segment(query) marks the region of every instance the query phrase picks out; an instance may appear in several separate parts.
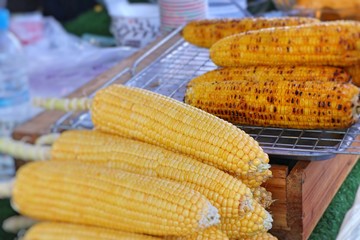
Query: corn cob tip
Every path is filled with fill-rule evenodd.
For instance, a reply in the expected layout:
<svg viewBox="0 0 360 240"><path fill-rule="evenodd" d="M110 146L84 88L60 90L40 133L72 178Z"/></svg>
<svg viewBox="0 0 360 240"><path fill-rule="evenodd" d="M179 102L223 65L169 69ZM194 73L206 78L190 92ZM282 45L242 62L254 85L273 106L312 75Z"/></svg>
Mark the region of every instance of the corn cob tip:
<svg viewBox="0 0 360 240"><path fill-rule="evenodd" d="M264 221L264 227L266 230L267 231L271 229L272 227L273 218L272 218L271 214L267 211L266 210L266 215L267 215L265 220Z"/></svg>
<svg viewBox="0 0 360 240"><path fill-rule="evenodd" d="M218 209L209 203L207 207L209 209L204 210L205 214L206 213L208 214L203 215L199 223L200 228L207 228L211 226L216 225L220 223L220 216L218 212Z"/></svg>

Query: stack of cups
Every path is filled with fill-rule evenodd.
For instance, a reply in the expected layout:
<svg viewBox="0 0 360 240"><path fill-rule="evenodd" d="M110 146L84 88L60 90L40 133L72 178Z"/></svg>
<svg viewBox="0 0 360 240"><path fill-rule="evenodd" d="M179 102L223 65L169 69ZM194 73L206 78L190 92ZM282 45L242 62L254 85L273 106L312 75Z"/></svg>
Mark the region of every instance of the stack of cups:
<svg viewBox="0 0 360 240"><path fill-rule="evenodd" d="M160 9L161 27L161 32L165 33L169 32L186 23L193 20L203 19L207 17L208 8L208 4L207 0L184 0L180 1L176 0L158 0L159 5Z"/></svg>

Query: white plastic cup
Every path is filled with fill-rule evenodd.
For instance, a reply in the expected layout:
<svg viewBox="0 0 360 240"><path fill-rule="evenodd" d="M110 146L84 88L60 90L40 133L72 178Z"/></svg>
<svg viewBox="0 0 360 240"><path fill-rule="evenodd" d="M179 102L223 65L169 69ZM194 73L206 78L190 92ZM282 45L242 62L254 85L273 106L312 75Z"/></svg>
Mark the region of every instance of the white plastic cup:
<svg viewBox="0 0 360 240"><path fill-rule="evenodd" d="M194 20L204 19L207 18L208 12L208 0L185 0L181 1L175 0L157 0L160 8L160 14L161 30L163 33L167 33L188 22Z"/></svg>

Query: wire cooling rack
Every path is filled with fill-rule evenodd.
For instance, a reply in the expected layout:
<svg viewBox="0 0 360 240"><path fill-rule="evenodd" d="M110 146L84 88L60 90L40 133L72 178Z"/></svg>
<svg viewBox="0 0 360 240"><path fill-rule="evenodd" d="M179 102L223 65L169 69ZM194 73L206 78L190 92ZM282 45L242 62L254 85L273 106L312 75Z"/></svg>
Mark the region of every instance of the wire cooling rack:
<svg viewBox="0 0 360 240"><path fill-rule="evenodd" d="M162 44L170 39L174 35L170 35L148 52L138 59L131 68L126 69L117 76L105 84L108 85L124 74L130 71L134 75L125 85L143 88L158 93L183 101L186 85L191 79L208 71L215 69L216 67L209 59L209 54L208 49L200 48L194 46L181 39L149 65L140 72L136 71L137 66L157 49ZM238 126L258 141L266 153L275 157L303 160L323 160L328 159L337 154L360 154L360 142L356 139L360 131L360 122L347 129L336 131L288 129L248 126ZM85 113L73 118L71 114L67 114L54 125L54 131L59 131L76 128L92 128L92 125L89 113Z"/></svg>

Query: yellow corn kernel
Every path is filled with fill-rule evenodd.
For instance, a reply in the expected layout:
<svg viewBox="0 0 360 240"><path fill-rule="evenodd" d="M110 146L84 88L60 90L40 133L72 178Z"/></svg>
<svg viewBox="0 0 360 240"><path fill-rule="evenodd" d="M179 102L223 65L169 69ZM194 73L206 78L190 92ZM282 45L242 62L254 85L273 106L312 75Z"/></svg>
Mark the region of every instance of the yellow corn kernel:
<svg viewBox="0 0 360 240"><path fill-rule="evenodd" d="M180 237L165 237L165 240L227 240L229 239L225 233L220 230L217 226L212 226L196 233L190 236Z"/></svg>
<svg viewBox="0 0 360 240"><path fill-rule="evenodd" d="M261 186L251 189L252 192L255 200L262 206L265 208L268 208L272 204L274 200L272 200L272 193L266 190L266 188L265 188Z"/></svg>
<svg viewBox="0 0 360 240"><path fill-rule="evenodd" d="M122 171L82 164L47 161L48 162L35 162L23 165L17 173L13 194L13 204L20 214L39 220L48 221L57 221L96 226L125 231L157 235L175 235L184 236L192 234L201 229L217 224L219 220L218 211L203 195L178 183L172 181L145 176Z"/></svg>
<svg viewBox="0 0 360 240"><path fill-rule="evenodd" d="M210 55L213 62L219 66L237 66L260 65L317 65L340 66L350 66L356 63L360 58L360 22L352 21L331 21L297 26L281 27L272 28L250 31L245 33L232 35L217 42L210 48Z"/></svg>
<svg viewBox="0 0 360 240"><path fill-rule="evenodd" d="M251 30L255 30L265 28L284 26L290 26L319 22L319 20L314 18L294 17L266 18L259 17L257 18L226 19L211 19L199 20L193 21L187 24L182 31L182 35L185 40L197 46L201 47L210 48L214 43L223 38L231 35Z"/></svg>
<svg viewBox="0 0 360 240"><path fill-rule="evenodd" d="M188 84L190 86L194 84L206 82L231 81L240 81L244 80L249 81L268 81L283 80L287 81L291 80L300 81L326 81L349 82L351 78L350 74L346 72L343 68L332 67L328 66L246 66L248 67L241 66L237 67L227 67L213 70L205 73L191 80Z"/></svg>
<svg viewBox="0 0 360 240"><path fill-rule="evenodd" d="M305 82L299 81L227 81L225 82L210 82L191 85L186 92L185 101L189 104L202 109L208 112L235 124L264 126L307 129L341 129L349 127L358 120L359 88L350 83L310 81ZM255 174L250 178L255 180Z"/></svg>
<svg viewBox="0 0 360 240"><path fill-rule="evenodd" d="M279 239L271 234L272 233L267 232L264 232L251 236L239 238L242 240L275 240Z"/></svg>
<svg viewBox="0 0 360 240"><path fill-rule="evenodd" d="M105 228L67 223L53 222L42 222L35 225L28 230L24 236L23 240L67 240L71 239L82 240L142 240L149 240L162 239L155 237L122 231Z"/></svg>
<svg viewBox="0 0 360 240"><path fill-rule="evenodd" d="M52 161L56 161L70 163L75 161L94 165L95 166L106 166L112 169L117 169L144 175L159 177L179 182L201 193L218 209L221 216L234 217L238 217L251 210L251 204L253 200L252 194L249 188L239 180L228 174L212 166L203 163L188 156L173 152L157 146L134 140L128 139L94 130L69 130L61 134L52 147Z"/></svg>
<svg viewBox="0 0 360 240"><path fill-rule="evenodd" d="M231 239L236 238L241 238L261 233L269 230L272 226L272 218L270 214L258 203L254 201L254 211L247 214L241 218L222 218L219 226L222 231Z"/></svg>
<svg viewBox="0 0 360 240"><path fill-rule="evenodd" d="M242 176L246 178L252 174L265 172L270 168L268 156L261 148L255 140L243 131L231 124L199 109L165 96L142 89L120 85L113 85L97 92L93 101L91 110L92 120L96 128L103 131L127 137L132 138L186 154L227 172Z"/></svg>

